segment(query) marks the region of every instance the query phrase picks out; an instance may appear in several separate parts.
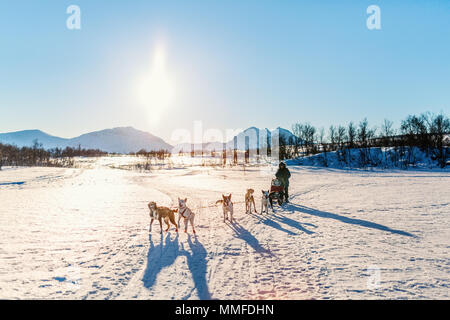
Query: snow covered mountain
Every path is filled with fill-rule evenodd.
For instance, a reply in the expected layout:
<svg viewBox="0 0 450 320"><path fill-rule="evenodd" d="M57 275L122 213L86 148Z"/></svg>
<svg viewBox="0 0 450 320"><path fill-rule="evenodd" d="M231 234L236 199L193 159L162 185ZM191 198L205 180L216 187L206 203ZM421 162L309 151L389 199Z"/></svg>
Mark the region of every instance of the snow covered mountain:
<svg viewBox="0 0 450 320"><path fill-rule="evenodd" d="M47 149L58 147L64 147L69 144L70 140L53 136L46 133L40 130L26 130L22 131L6 133L0 133L0 143L6 144L15 145L19 147L29 147L33 146L35 140L42 144Z"/></svg>
<svg viewBox="0 0 450 320"><path fill-rule="evenodd" d="M272 141L278 141L280 144L281 139L287 144L293 144L298 138L289 131L289 130L279 127L271 131L266 128L262 129L254 127L249 127L236 135L235 137L226 143L227 149L234 149L235 142L236 140L236 146L238 150L246 150L246 141L248 136L248 146L250 149L265 148L272 145ZM220 142L208 142L203 144L199 143L194 144L194 150L198 151L205 150L203 151L222 150L224 144ZM174 153L181 151L186 152L190 152L192 147L190 143L182 143L175 146L173 150Z"/></svg>
<svg viewBox="0 0 450 320"><path fill-rule="evenodd" d="M162 139L147 132L142 131L129 127L117 127L119 128L107 129L89 133L70 139L56 137L39 130L30 130L0 134L0 143L17 145L19 147L28 146L32 146L35 139L42 144L45 149L49 149L57 147L61 148L68 147L79 147L87 149L98 149L112 153L125 153L136 152L142 149L146 149L147 151L164 149L171 150L173 147Z"/></svg>
<svg viewBox="0 0 450 320"><path fill-rule="evenodd" d="M84 134L71 140L71 145L76 146L81 145L82 148L90 149L97 148L108 152L123 153L137 152L142 149L149 151L154 150L160 150L162 149L171 150L172 146L167 143L162 139L149 133L135 129L132 127L120 127L118 128L108 129Z"/></svg>
<svg viewBox="0 0 450 320"><path fill-rule="evenodd" d="M279 143L292 144L296 141L297 137L290 132L289 130L279 127L271 131L267 128L261 129L254 127L250 127L240 133L227 143L227 147L233 149L236 141L236 145L238 150L246 150L248 146L249 149L266 148L274 143Z"/></svg>

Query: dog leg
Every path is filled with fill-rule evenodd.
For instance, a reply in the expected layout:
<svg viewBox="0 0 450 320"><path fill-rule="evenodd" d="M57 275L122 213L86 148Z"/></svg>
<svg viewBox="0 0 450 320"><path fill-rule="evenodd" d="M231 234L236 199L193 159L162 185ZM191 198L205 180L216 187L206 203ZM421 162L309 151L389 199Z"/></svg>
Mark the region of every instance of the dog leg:
<svg viewBox="0 0 450 320"><path fill-rule="evenodd" d="M191 225L193 230L193 233L196 234L195 228L194 225L194 220L195 216L193 214L190 220Z"/></svg>
<svg viewBox="0 0 450 320"><path fill-rule="evenodd" d="M178 232L178 226L175 221L175 218L174 217L170 217L170 221L176 228L176 232Z"/></svg>
<svg viewBox="0 0 450 320"><path fill-rule="evenodd" d="M184 232L187 233L188 221L189 220L185 218L184 220L185 228Z"/></svg>
<svg viewBox="0 0 450 320"><path fill-rule="evenodd" d="M163 233L162 218L159 219L160 225L160 231L161 229L160 233L162 234Z"/></svg>
<svg viewBox="0 0 450 320"><path fill-rule="evenodd" d="M152 230L152 225L154 221L154 218L152 218L150 222L149 228L149 232L153 231Z"/></svg>
<svg viewBox="0 0 450 320"><path fill-rule="evenodd" d="M169 221L167 217L165 220L166 226L167 224L167 230L166 228L165 232L169 232L168 231L170 227Z"/></svg>

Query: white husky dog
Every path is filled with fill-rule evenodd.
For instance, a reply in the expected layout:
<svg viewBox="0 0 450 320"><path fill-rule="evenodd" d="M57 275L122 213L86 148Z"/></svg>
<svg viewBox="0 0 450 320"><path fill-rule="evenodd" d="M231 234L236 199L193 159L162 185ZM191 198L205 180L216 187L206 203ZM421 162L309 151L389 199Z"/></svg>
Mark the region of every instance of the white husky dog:
<svg viewBox="0 0 450 320"><path fill-rule="evenodd" d="M270 200L269 191L266 191L262 190L261 208L261 214L265 211L266 213L270 213L268 211L268 208Z"/></svg>
<svg viewBox="0 0 450 320"><path fill-rule="evenodd" d="M234 221L233 214L233 204L231 200L231 194L229 194L229 196L222 195L222 197L223 199L216 201L216 204L221 203L222 205L223 212L224 218L224 223L228 218L228 212L230 216L230 222L232 222Z"/></svg>
<svg viewBox="0 0 450 320"><path fill-rule="evenodd" d="M183 199L178 198L179 207L178 210L179 215L178 224L178 228L180 228L180 222L181 218L184 218L185 230L183 231L187 232L188 222L190 222L193 230L194 235L196 233L195 231L194 222L195 214L186 206L187 200L187 198Z"/></svg>

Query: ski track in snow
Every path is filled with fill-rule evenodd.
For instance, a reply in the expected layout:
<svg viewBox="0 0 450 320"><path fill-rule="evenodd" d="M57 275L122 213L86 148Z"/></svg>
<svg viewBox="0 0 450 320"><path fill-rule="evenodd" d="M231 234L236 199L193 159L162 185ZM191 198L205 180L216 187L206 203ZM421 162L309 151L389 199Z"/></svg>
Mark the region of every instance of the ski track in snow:
<svg viewBox="0 0 450 320"><path fill-rule="evenodd" d="M114 169L99 165L91 169L39 168L8 168L0 172L0 202L2 206L0 218L0 298L13 299L334 299L448 299L450 282L450 220L449 171L415 171L358 172L300 167L291 167L291 202L269 214L246 214L243 201L246 188L255 188L256 209L260 211L260 190L269 188L271 175L254 168L245 170L200 168L177 170L163 170L145 173ZM159 223L154 222L152 232L148 233L149 219L147 203L153 199L160 205L177 206L177 197L188 198L188 205L196 214L196 236L189 225L185 235L183 221L178 235L173 226L161 235ZM235 206L235 223L224 222L221 207L214 204L223 194L231 193Z"/></svg>

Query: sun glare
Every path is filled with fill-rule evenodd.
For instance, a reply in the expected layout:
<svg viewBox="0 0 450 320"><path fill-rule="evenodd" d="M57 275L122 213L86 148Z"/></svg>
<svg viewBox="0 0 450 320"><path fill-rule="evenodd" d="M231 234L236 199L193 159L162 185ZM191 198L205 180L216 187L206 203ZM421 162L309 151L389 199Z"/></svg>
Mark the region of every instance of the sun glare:
<svg viewBox="0 0 450 320"><path fill-rule="evenodd" d="M151 66L149 72L141 79L139 96L141 104L148 110L150 119L153 123L159 119L164 111L172 104L174 97L174 88L172 80L167 69L167 59L165 49L161 46L157 46L152 55Z"/></svg>

